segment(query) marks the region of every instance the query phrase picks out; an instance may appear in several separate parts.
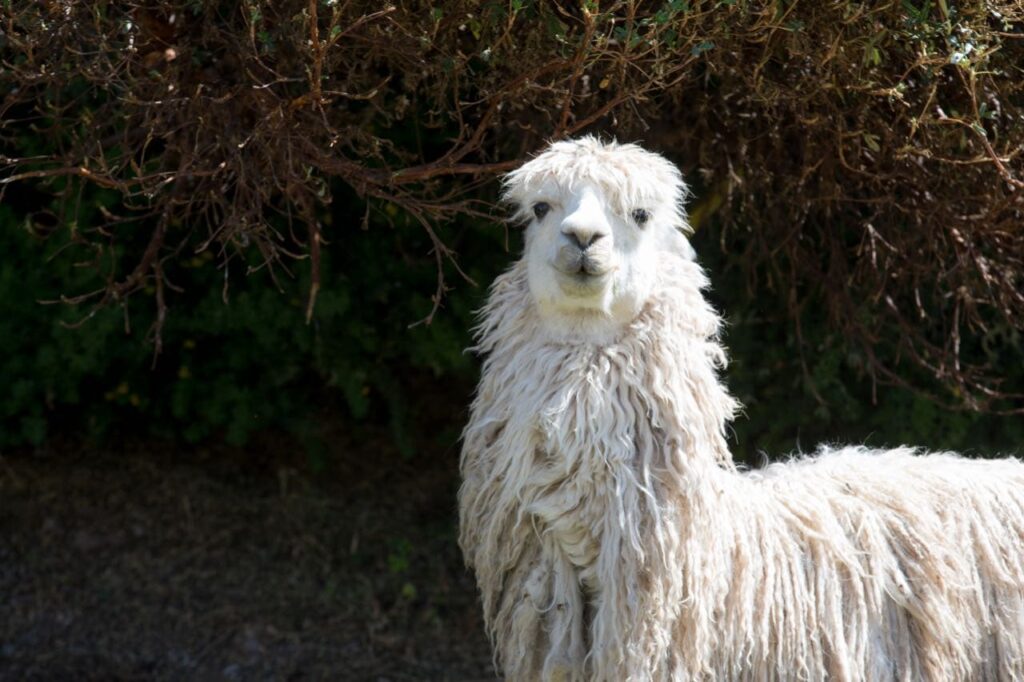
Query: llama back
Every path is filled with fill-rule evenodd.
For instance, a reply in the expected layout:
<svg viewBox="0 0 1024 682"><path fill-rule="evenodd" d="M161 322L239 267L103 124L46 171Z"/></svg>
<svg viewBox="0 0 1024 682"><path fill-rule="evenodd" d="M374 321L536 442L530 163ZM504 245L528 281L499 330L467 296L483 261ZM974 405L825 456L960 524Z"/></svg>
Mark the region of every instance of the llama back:
<svg viewBox="0 0 1024 682"><path fill-rule="evenodd" d="M685 679L695 676L722 679L1014 680L1024 678L1024 604L1021 585L1024 566L1024 469L1017 460L973 461L949 454L920 455L907 448L879 452L853 446L782 464L721 482L722 493L707 511L709 532L694 541L679 559L687 576L687 605L676 630L677 669Z"/></svg>

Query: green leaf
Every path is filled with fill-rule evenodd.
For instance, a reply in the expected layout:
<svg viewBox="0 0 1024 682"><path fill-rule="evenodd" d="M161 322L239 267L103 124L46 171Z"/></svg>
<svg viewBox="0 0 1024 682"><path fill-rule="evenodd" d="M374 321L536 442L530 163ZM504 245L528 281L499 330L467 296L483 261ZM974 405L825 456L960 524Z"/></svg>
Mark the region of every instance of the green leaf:
<svg viewBox="0 0 1024 682"><path fill-rule="evenodd" d="M699 56L704 53L709 51L714 48L715 44L710 41L703 41L698 44L691 49L691 55L695 57Z"/></svg>

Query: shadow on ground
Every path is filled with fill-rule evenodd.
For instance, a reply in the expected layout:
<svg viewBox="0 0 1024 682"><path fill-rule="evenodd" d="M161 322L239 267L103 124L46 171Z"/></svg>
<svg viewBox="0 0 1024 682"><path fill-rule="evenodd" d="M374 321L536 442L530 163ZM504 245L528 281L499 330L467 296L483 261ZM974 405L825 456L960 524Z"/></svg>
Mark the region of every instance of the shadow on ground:
<svg viewBox="0 0 1024 682"><path fill-rule="evenodd" d="M0 456L0 680L366 680L376 682L494 680L472 579L464 569L456 544L454 454L432 468L363 448L370 453L329 476L312 476L280 460L253 463L247 454L150 452L99 453L65 452Z"/></svg>

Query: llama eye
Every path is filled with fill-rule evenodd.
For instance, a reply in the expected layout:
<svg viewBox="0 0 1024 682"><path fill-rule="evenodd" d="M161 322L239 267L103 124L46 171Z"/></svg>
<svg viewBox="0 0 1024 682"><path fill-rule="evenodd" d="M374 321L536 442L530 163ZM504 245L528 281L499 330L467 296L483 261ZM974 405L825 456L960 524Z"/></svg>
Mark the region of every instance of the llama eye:
<svg viewBox="0 0 1024 682"><path fill-rule="evenodd" d="M539 202L533 205L533 211L538 220L542 220L546 214L550 211L550 205L545 202Z"/></svg>
<svg viewBox="0 0 1024 682"><path fill-rule="evenodd" d="M648 211L644 209L635 209L631 214L633 219L639 226L643 226L649 219L650 216Z"/></svg>

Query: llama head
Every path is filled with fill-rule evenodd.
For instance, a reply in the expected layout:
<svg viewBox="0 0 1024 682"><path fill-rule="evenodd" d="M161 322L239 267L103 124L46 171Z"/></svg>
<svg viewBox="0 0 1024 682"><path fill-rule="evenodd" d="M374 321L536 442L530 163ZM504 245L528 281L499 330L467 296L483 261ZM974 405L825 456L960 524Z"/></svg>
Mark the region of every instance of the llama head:
<svg viewBox="0 0 1024 682"><path fill-rule="evenodd" d="M525 258L531 297L543 320L554 330L594 336L606 336L633 320L656 290L665 251L690 260L694 254L682 231L689 230L682 204L687 191L678 168L662 157L632 144L606 143L592 137L555 143L505 178L505 199L515 206L516 217L527 224Z"/></svg>

